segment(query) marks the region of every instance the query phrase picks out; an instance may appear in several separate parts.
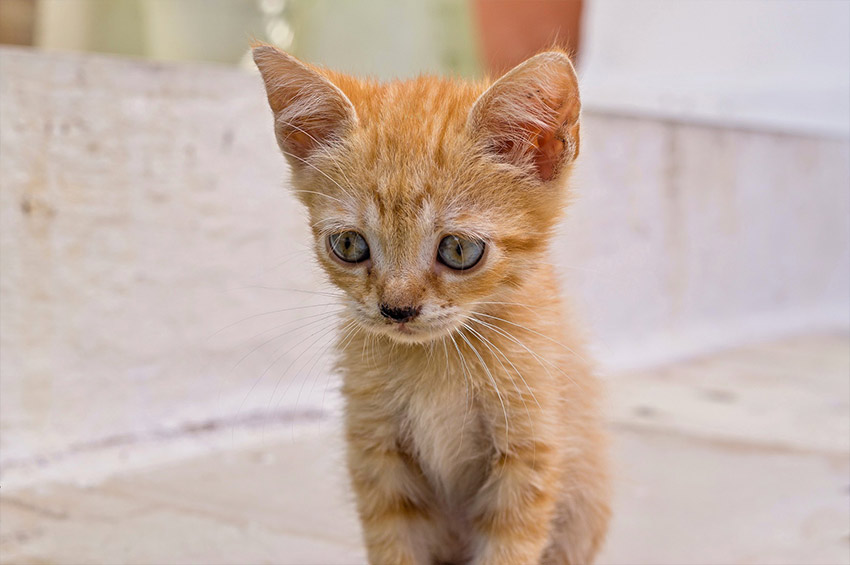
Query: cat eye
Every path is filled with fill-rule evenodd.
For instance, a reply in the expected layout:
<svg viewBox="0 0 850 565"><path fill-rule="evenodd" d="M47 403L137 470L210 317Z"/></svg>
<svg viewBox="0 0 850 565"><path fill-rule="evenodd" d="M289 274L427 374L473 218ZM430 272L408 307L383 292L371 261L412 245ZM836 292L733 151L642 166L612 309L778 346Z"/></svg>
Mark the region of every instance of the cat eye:
<svg viewBox="0 0 850 565"><path fill-rule="evenodd" d="M336 256L343 261L351 263L357 263L365 260L369 258L369 247L364 237L355 231L350 230L330 235L328 239L331 249Z"/></svg>
<svg viewBox="0 0 850 565"><path fill-rule="evenodd" d="M442 263L451 268L457 270L462 270L469 269L477 264L480 260L484 251L484 242L480 240L472 240L453 235L447 235L441 241L438 248L438 258Z"/></svg>

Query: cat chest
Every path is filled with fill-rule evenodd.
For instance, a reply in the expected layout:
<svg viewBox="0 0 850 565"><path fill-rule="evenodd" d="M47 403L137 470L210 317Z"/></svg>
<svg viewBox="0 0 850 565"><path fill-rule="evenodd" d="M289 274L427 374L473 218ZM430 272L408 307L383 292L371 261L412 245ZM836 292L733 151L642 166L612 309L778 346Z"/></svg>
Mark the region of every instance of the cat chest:
<svg viewBox="0 0 850 565"><path fill-rule="evenodd" d="M472 403L467 401L465 389L434 392L411 400L405 418L405 427L408 443L412 448L415 457L432 486L450 502L460 502L469 498L483 483L492 446L479 412Z"/></svg>

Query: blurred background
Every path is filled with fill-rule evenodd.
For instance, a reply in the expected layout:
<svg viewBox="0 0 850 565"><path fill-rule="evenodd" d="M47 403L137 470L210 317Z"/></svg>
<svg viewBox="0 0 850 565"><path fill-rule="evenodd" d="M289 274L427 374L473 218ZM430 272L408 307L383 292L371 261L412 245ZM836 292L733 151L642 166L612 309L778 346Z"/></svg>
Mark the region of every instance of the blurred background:
<svg viewBox="0 0 850 565"><path fill-rule="evenodd" d="M473 78L495 77L545 47L556 44L574 53L583 92L582 153L571 185L576 195L552 253L607 384L617 483L615 521L603 563L850 563L850 0L0 0L0 559L1 563L362 563L364 559L345 481L338 424L340 404L331 356L336 300L310 255L303 213L288 191L288 170L276 147L264 91L248 54L251 40L270 42L310 62L382 80L431 73Z"/></svg>
<svg viewBox="0 0 850 565"><path fill-rule="evenodd" d="M843 0L639 0L364 0L360 2L333 0L4 0L0 36L3 43L34 46L49 50L101 52L165 61L206 61L251 68L248 45L254 39L272 43L309 61L349 72L385 79L427 73L453 74L467 77L496 76L548 45L558 44L574 54L582 70L585 101L595 107L648 111L669 115L796 127L845 134L848 121L848 75L847 2Z"/></svg>

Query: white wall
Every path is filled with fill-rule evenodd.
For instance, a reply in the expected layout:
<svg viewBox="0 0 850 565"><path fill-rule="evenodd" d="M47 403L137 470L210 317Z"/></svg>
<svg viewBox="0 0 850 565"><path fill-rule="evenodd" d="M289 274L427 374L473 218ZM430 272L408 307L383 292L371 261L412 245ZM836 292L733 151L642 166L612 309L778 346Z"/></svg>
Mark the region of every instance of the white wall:
<svg viewBox="0 0 850 565"><path fill-rule="evenodd" d="M286 168L277 150L260 78L234 69L156 64L100 56L51 54L0 48L0 422L0 464L3 470L55 460L71 453L207 425L229 425L270 414L316 415L328 400L324 393L329 377L321 350L334 331L332 319L321 317L334 307L280 311L333 301L327 297L283 289L322 290L319 275L307 249L303 213L285 190ZM788 332L850 326L850 222L848 140L743 131L616 116L590 111L585 114L582 154L574 184L578 199L564 227L554 255L604 364L630 365Z"/></svg>
<svg viewBox="0 0 850 565"><path fill-rule="evenodd" d="M756 127L842 136L850 136L850 2L834 0L588 0L582 58L583 96L587 108Z"/></svg>

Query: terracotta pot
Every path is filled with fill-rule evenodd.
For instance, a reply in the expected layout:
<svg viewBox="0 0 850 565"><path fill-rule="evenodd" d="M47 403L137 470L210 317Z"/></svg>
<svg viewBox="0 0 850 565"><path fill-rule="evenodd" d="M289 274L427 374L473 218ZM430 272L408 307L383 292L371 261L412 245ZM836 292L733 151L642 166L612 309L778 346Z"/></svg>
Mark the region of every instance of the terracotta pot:
<svg viewBox="0 0 850 565"><path fill-rule="evenodd" d="M474 0L474 9L484 66L490 75L495 77L500 75L531 55L554 45L564 48L576 58L579 53L580 25L583 0Z"/></svg>

